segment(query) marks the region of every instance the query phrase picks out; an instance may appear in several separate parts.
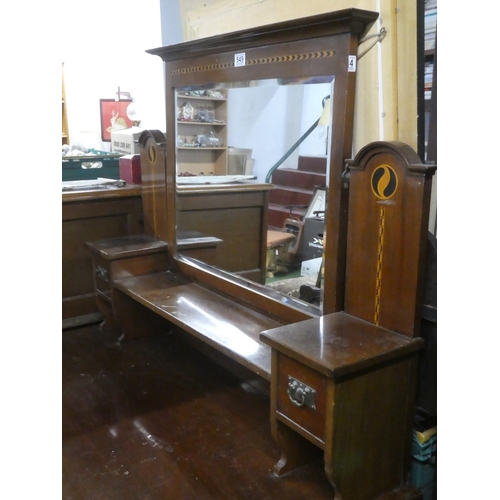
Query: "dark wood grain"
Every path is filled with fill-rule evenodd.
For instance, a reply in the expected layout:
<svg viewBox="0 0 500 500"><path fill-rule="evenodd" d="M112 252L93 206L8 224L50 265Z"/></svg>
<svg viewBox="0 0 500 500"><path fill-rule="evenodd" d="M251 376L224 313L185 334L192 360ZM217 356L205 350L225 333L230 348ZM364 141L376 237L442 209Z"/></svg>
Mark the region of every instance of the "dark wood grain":
<svg viewBox="0 0 500 500"><path fill-rule="evenodd" d="M94 296L93 272L91 254L85 246L85 242L142 233L142 203L140 186L129 186L122 188L112 188L65 192L62 196L62 314L63 324L70 326L80 322L80 318L99 313Z"/></svg>
<svg viewBox="0 0 500 500"><path fill-rule="evenodd" d="M421 338L411 339L342 312L327 315L280 327L274 330L263 331L260 338L264 342L302 363L329 377L340 378L383 363L392 359L417 352L422 349L424 342Z"/></svg>
<svg viewBox="0 0 500 500"><path fill-rule="evenodd" d="M271 184L243 183L235 185L209 186L191 186L178 189L177 210L177 231L197 231L222 240L217 249L215 265L219 268L242 276L261 284L265 283L266 269L266 246L268 199L268 192L274 188ZM177 237L178 252L184 255L188 255L183 247L179 244L181 238Z"/></svg>
<svg viewBox="0 0 500 500"><path fill-rule="evenodd" d="M307 454L304 439L324 449L325 470L338 498L345 500L369 500L391 494L395 498L420 498L418 490L408 485L411 448L411 432L415 406L418 354L425 344L418 334L424 276L431 178L436 168L423 165L414 151L402 143L380 143L369 144L349 163L349 209L348 213L345 310L262 332L261 339L273 348L273 367L271 381L271 426L277 441L284 450L276 468L289 470L301 463L297 459L301 446ZM297 433L296 439L289 433L281 439L284 424ZM284 463L289 455L293 458L290 465Z"/></svg>
<svg viewBox="0 0 500 500"><path fill-rule="evenodd" d="M115 280L155 272L168 270L168 248L167 244L144 234L100 240L92 242L86 242L85 246L89 249L92 256L92 268L95 298L99 310L104 314L104 320L100 328L116 327L117 323L113 311L113 302L114 290L112 285Z"/></svg>
<svg viewBox="0 0 500 500"><path fill-rule="evenodd" d="M419 335L421 308L423 293L432 174L436 171L435 166L424 165L416 153L408 145L396 142L371 143L360 150L355 159L349 161L350 177L350 192L357 195L349 198L346 275L346 293L345 312L411 337ZM392 169L397 185L393 194L387 198L380 198L375 195L371 182L375 171L386 167Z"/></svg>
<svg viewBox="0 0 500 500"><path fill-rule="evenodd" d="M62 499L153 500L258 500L282 498L288 500L332 500L332 493L321 459L278 479L270 471L281 454L271 435L269 424L269 399L185 343L175 334L158 335L125 343L116 343L116 332L102 331L97 326L67 330L62 337L62 401L61 490L57 493Z"/></svg>
<svg viewBox="0 0 500 500"><path fill-rule="evenodd" d="M269 381L271 370L271 349L259 340L260 331L279 325L267 316L240 305L205 288L167 272L129 278L115 282L115 288L174 324L227 355ZM135 323L141 322L139 318Z"/></svg>
<svg viewBox="0 0 500 500"><path fill-rule="evenodd" d="M331 141L331 149L328 155L330 162L328 170L329 202L326 216L327 220L325 245L329 250L324 259L325 273L330 279L325 283L323 303L324 312L329 313L343 309L344 291L347 193L342 187L341 177L345 167L345 159L351 155L356 71L348 71L348 57L357 53L359 37L370 28L378 16L376 12L353 9L347 9L315 16L288 21L223 35L147 50L152 54L161 57L164 62L165 76L165 96L167 104L166 127L166 164L167 214L174 214L177 210L177 199L174 195L176 187L176 116L174 103L176 89L184 87L193 88L199 85L230 84L236 82L276 79L306 80L316 76L334 77L335 91L332 96L333 121L332 128L335 132L335 141ZM243 286L231 286L232 294L259 307L260 297ZM169 245L175 245L175 222L173 215L169 215L167 235ZM240 51L245 51L247 63L242 66L234 66L234 55ZM211 285L223 293L229 293L224 281L215 280ZM288 321L287 310L276 309L283 321ZM177 254L175 247L171 246L173 255ZM205 278L211 280L208 272Z"/></svg>

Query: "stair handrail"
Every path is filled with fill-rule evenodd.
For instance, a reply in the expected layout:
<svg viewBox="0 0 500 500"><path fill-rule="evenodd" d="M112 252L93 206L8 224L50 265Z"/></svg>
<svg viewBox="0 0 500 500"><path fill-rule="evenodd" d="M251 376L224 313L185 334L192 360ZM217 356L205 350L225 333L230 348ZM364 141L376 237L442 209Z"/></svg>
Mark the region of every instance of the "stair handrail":
<svg viewBox="0 0 500 500"><path fill-rule="evenodd" d="M268 172L265 178L265 183L270 183L271 178L273 174L284 162L298 147L312 132L318 125L322 117L321 115L309 128L292 146L271 168ZM327 96L322 99L322 107L325 108L325 104L328 99L330 99L330 95Z"/></svg>

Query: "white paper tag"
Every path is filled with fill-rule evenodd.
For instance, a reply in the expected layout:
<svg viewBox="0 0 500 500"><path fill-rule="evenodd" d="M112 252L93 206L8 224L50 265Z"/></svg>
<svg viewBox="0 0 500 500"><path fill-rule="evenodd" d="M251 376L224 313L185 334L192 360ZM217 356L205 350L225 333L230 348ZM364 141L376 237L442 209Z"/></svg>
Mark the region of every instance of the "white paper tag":
<svg viewBox="0 0 500 500"><path fill-rule="evenodd" d="M348 60L348 72L356 72L356 67L357 57L354 55L349 55Z"/></svg>
<svg viewBox="0 0 500 500"><path fill-rule="evenodd" d="M245 66L245 53L238 53L240 54L235 54L234 59L234 66L237 67L241 66Z"/></svg>

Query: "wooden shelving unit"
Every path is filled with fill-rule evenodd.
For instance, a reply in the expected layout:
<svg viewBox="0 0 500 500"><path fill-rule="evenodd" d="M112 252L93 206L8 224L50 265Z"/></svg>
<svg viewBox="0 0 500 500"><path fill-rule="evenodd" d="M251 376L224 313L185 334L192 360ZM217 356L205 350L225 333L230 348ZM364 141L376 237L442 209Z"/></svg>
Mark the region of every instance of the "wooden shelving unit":
<svg viewBox="0 0 500 500"><path fill-rule="evenodd" d="M227 135L227 94L217 90L212 91L190 92L178 92L177 97L177 172L181 174L202 175L208 176L213 175L226 175L228 160Z"/></svg>
<svg viewBox="0 0 500 500"><path fill-rule="evenodd" d="M64 63L62 63L62 145L69 144L69 133L67 115L67 109L65 92L64 75Z"/></svg>
<svg viewBox="0 0 500 500"><path fill-rule="evenodd" d="M434 161L428 154L430 138L431 122L435 119L435 115L432 111L435 99L437 84L437 0L418 0L417 6L418 56L418 117L418 132L419 138L418 143L418 154L425 161Z"/></svg>

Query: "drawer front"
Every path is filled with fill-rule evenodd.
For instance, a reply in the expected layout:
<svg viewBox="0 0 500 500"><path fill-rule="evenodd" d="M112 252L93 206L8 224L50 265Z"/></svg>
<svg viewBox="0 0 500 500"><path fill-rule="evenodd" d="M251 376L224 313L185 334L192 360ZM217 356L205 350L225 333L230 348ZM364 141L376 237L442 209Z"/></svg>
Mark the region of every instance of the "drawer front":
<svg viewBox="0 0 500 500"><path fill-rule="evenodd" d="M325 417L327 401L327 379L319 373L279 352L278 355L278 365L276 409L277 413L282 415L317 438L322 443L325 439Z"/></svg>

